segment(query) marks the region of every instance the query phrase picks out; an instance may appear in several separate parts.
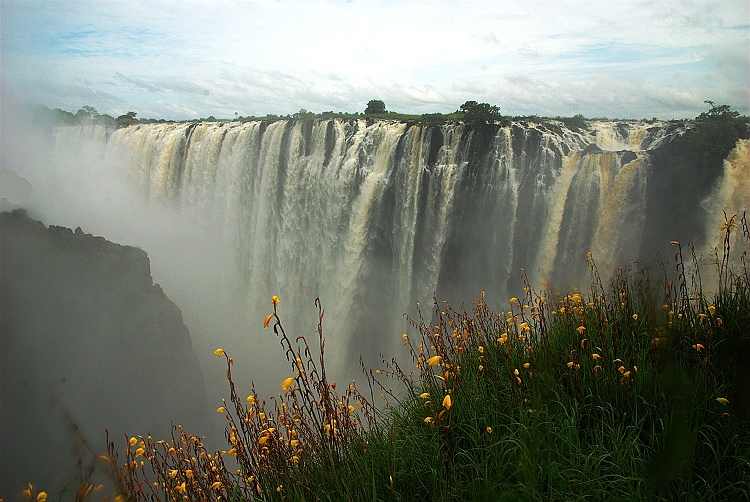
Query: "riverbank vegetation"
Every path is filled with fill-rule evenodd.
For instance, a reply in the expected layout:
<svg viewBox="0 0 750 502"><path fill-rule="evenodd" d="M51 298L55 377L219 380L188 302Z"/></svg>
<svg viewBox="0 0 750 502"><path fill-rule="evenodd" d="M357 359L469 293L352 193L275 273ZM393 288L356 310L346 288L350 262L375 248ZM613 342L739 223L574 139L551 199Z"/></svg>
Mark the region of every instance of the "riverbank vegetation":
<svg viewBox="0 0 750 502"><path fill-rule="evenodd" d="M303 109L287 115L268 114L260 116L242 116L236 113L234 118L217 118L213 116L180 121L151 118L137 118L137 113L132 111L116 117L106 114L101 114L92 106L83 106L75 113L57 108L53 110L41 105L34 108L33 115L37 121L59 125L72 125L91 124L114 128L125 127L130 125L159 123L206 122L224 123L257 121L272 122L283 120L325 120L329 119L346 120L388 120L427 126L437 126L454 122L464 122L475 126L488 123L508 124L512 121L538 123L561 122L570 129L588 129L588 122L598 121L641 122L657 123L657 118L637 120L633 119L587 118L580 114L569 117L558 116L552 117L502 115L499 106L473 101L467 101L454 112L446 113L409 114L386 110L385 103L380 100L371 100L363 112L343 112L325 111L317 113ZM707 101L711 108L694 119L672 120L667 121L674 126L683 126L687 125L704 126L715 123L719 120L724 121L730 120L742 130L742 124L747 124L749 119L741 116L727 105L715 105L712 101Z"/></svg>
<svg viewBox="0 0 750 502"><path fill-rule="evenodd" d="M585 291L556 292L548 287L538 292L528 282L521 293L492 310L484 293L468 308L455 308L436 300L433 311L413 320L413 329L402 337L405 353L365 372L364 384L330 382L326 374L322 306L319 311L318 339L313 342L286 334L278 298L273 296L264 325L278 336L290 364L289 378L280 383L280 395L266 399L232 379L233 358L219 347L215 353L226 366L230 397L215 411L226 416L226 450L207 452L200 437L178 428L165 440L139 436L109 442L108 458L124 495L133 500L569 500L606 498L610 500L742 500L750 491L750 276L746 263L750 237L746 216L728 217L721 229L725 240L713 263L719 275L717 284L703 284L699 262L689 245L673 242L675 256L666 261L658 278L645 270L620 268L604 278L589 253L590 287Z"/></svg>

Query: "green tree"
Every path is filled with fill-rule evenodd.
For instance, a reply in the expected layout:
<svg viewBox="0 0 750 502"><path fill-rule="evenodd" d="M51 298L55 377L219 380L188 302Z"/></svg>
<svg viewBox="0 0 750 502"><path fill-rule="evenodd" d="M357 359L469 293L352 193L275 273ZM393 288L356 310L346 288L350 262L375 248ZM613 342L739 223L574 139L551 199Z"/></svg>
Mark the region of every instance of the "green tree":
<svg viewBox="0 0 750 502"><path fill-rule="evenodd" d="M95 108L91 106L85 105L80 108L76 113L75 116L78 121L92 121L96 120L99 116L99 114Z"/></svg>
<svg viewBox="0 0 750 502"><path fill-rule="evenodd" d="M122 115L118 116L116 120L119 127L121 127L130 125L139 121L136 118L137 113L132 111L128 111L127 113Z"/></svg>
<svg viewBox="0 0 750 502"><path fill-rule="evenodd" d="M367 107L365 110L365 114L381 114L386 113L386 107L385 103L381 100L370 100L367 105Z"/></svg>
<svg viewBox="0 0 750 502"><path fill-rule="evenodd" d="M499 120L502 118L499 107L495 105L491 105L487 103L479 103L475 101L467 101L459 108L458 113L462 113L465 122L482 124Z"/></svg>
<svg viewBox="0 0 750 502"><path fill-rule="evenodd" d="M315 113L302 108L292 116L294 119L301 120L308 119L312 119L315 117Z"/></svg>

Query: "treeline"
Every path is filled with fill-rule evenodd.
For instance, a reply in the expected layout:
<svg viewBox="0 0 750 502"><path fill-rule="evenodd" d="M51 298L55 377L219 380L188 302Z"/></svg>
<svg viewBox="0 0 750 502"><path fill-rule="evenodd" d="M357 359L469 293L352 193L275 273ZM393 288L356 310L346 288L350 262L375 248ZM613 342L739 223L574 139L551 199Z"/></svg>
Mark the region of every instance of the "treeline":
<svg viewBox="0 0 750 502"><path fill-rule="evenodd" d="M75 113L58 108L52 109L45 106L38 106L34 112L35 118L56 124L65 125L94 124L114 128L119 128L135 124L189 122L239 122L260 121L273 122L281 120L301 120L324 119L353 120L362 119L390 120L434 126L459 121L475 124L509 121L511 117L503 117L498 106L474 101L466 101L456 112L448 113L407 114L387 110L384 102L380 100L371 100L363 112L342 112L326 111L318 113L302 109L295 113L284 115L268 114L261 116L241 116L236 113L234 119L220 119L213 116L181 121L161 119L139 119L136 112L130 111L117 117L106 114L101 114L92 106L83 106Z"/></svg>
<svg viewBox="0 0 750 502"><path fill-rule="evenodd" d="M194 123L207 122L218 122L222 123L259 121L272 122L283 120L357 120L361 119L376 120L390 120L428 126L438 126L453 122L461 122L475 126L488 124L509 125L512 121L544 124L559 128L549 122L562 122L566 128L573 130L587 129L590 121L611 120L625 122L633 121L628 119L587 118L580 114L569 117L558 116L548 117L534 115L526 116L517 116L503 115L498 106L474 101L467 101L454 112L446 113L409 114L387 110L385 103L381 100L370 100L363 112L345 112L325 111L318 113L303 109L293 114L281 115L274 114L242 116L235 112L235 118L217 118L212 115L207 117L180 121L148 118L150 119L137 118L137 112L130 111L116 117L106 114L100 114L93 106L83 106L74 113L57 108L53 109L41 105L35 109L35 117L54 124L70 125L87 124L97 124L112 128L118 128L136 124L190 122ZM674 126L686 126L688 122L693 122L697 125L705 125L709 123L725 122L730 119L735 129L740 124L747 124L749 119L732 110L729 105L716 105L711 101L705 101L711 108L694 119L672 120L667 121ZM658 118L642 120L654 124Z"/></svg>
<svg viewBox="0 0 750 502"><path fill-rule="evenodd" d="M129 111L124 114L114 117L108 114L101 114L92 106L83 106L75 113L57 108L53 109L40 105L33 110L33 118L39 121L50 122L56 125L74 125L87 124L100 125L111 128L116 128L123 127L138 123L170 123L175 121L161 119L137 119L137 112Z"/></svg>

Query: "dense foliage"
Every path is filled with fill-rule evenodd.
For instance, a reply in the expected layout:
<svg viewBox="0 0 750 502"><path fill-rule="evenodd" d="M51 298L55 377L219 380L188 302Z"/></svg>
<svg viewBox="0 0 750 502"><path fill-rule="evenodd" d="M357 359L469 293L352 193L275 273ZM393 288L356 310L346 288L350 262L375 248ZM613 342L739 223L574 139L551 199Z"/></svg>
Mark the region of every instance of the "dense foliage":
<svg viewBox="0 0 750 502"><path fill-rule="evenodd" d="M458 109L463 115L463 121L474 124L482 124L497 121L502 119L502 115L500 113L499 107L485 103L479 103L475 101L467 101Z"/></svg>
<svg viewBox="0 0 750 502"><path fill-rule="evenodd" d="M374 114L382 114L386 113L386 108L385 103L381 100L370 100L368 103L364 113L367 115Z"/></svg>

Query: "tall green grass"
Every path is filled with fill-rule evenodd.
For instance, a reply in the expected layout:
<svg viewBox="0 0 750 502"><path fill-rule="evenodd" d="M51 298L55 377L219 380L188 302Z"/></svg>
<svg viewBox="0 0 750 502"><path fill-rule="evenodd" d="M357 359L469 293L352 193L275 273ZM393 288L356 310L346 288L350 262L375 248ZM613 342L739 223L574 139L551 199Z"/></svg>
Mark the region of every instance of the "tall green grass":
<svg viewBox="0 0 750 502"><path fill-rule="evenodd" d="M284 331L276 297L266 323L281 338L293 375L283 383L283 394L265 401L256 395L238 396L231 375L233 360L219 348L217 355L226 359L231 398L218 411L227 415L227 451L207 453L200 438L178 429L168 442L134 436L120 451L112 441L108 453L122 493L135 500L548 500L746 500L750 491L750 279L744 258L750 239L746 218L739 221L730 217L722 229L725 239L716 263L719 278L714 293L704 292L697 258L674 241L675 259L655 282L646 270L617 269L610 278L602 278L590 254L591 285L589 291L555 292L550 288L536 292L527 281L523 293L493 311L483 296L468 308L457 309L435 300L434 312L419 315L404 338L405 354L365 373L368 378L362 392L353 383L342 390L326 379L321 307L317 342L313 348L304 338L290 339ZM730 243L742 242L743 254L730 257ZM387 406L374 406L379 396L387 401Z"/></svg>

